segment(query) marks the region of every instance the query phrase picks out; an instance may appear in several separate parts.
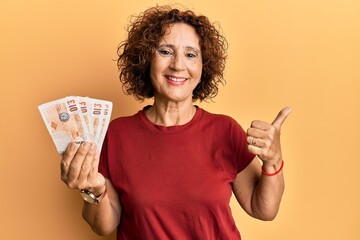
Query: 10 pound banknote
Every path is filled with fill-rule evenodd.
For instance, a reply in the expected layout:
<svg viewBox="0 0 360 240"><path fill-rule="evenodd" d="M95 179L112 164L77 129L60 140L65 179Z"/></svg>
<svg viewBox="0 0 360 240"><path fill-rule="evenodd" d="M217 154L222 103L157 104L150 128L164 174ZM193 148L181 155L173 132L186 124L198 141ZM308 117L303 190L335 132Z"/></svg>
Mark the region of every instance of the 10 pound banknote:
<svg viewBox="0 0 360 240"><path fill-rule="evenodd" d="M84 141L93 142L97 144L99 150L101 149L110 120L112 109L112 103L108 101L86 97L72 96L63 98L39 105L38 107L45 124L55 144L57 151L61 154L64 152L70 142L80 143Z"/></svg>

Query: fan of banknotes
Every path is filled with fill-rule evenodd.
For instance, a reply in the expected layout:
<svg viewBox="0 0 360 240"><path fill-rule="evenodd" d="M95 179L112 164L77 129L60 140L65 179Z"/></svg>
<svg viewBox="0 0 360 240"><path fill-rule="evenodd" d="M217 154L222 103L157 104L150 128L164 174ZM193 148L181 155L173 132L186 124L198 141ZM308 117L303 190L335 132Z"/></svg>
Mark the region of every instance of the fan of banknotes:
<svg viewBox="0 0 360 240"><path fill-rule="evenodd" d="M64 98L52 101L38 106L42 117L49 132L55 144L58 153L61 154L65 151L70 142L82 143L83 141L94 142L96 143L99 150L101 149L110 120L112 109L112 102L86 97L74 96L70 96Z"/></svg>

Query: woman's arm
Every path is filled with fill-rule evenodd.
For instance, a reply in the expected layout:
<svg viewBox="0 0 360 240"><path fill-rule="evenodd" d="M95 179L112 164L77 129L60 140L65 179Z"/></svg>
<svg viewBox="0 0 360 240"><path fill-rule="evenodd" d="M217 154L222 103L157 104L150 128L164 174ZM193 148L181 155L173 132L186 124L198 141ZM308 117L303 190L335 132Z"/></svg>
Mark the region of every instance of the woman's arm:
<svg viewBox="0 0 360 240"><path fill-rule="evenodd" d="M249 215L258 219L269 221L274 219L277 215L284 190L284 178L282 170L279 174L273 176L266 176L261 173L261 165L256 156L248 167L238 174L234 183L233 184L233 191L237 200L242 207Z"/></svg>
<svg viewBox="0 0 360 240"><path fill-rule="evenodd" d="M249 165L248 167L238 174L233 184L233 191L237 199L240 204L248 214L256 218L264 220L273 220L276 216L278 212L285 185L284 181L284 177L282 169L283 163L280 140L280 133L281 127L286 118L291 112L291 108L284 108L275 119L272 124L261 121L253 121L247 132L247 141L249 151L257 155ZM259 159L264 163L261 166Z"/></svg>
<svg viewBox="0 0 360 240"><path fill-rule="evenodd" d="M106 183L107 193L104 197L99 204L92 204L85 201L84 202L82 214L85 220L97 234L103 236L111 234L117 227L120 223L121 207L119 200L118 195L112 184L110 180L106 179Z"/></svg>
<svg viewBox="0 0 360 240"><path fill-rule="evenodd" d="M83 216L84 218L95 232L100 235L109 235L114 231L120 222L121 208L120 202L117 193L112 184L109 180L104 178L103 175L98 172L99 156L94 143L84 142L79 146L75 143L71 143L63 155L61 162L61 178L66 185L71 189L76 189L78 190L85 189L91 192L96 196L100 196L101 194L105 194L101 201L97 204L92 204L84 201L83 210Z"/></svg>

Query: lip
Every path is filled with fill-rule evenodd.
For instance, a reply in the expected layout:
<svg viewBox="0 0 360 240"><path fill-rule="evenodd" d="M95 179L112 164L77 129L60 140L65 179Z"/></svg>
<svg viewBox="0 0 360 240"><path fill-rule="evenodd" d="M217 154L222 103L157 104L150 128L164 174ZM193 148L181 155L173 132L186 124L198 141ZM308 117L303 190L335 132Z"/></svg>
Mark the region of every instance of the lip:
<svg viewBox="0 0 360 240"><path fill-rule="evenodd" d="M164 75L165 79L166 77L167 82L168 82L173 85L177 85L176 86L184 84L188 79L188 78L178 76L168 75Z"/></svg>

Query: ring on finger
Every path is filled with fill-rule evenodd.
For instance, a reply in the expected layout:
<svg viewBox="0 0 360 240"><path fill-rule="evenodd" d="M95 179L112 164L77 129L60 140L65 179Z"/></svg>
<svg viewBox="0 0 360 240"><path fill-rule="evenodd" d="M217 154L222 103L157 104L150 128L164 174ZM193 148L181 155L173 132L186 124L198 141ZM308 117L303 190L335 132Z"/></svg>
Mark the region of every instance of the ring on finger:
<svg viewBox="0 0 360 240"><path fill-rule="evenodd" d="M252 141L252 145L256 146L257 142L257 138L255 136Z"/></svg>

